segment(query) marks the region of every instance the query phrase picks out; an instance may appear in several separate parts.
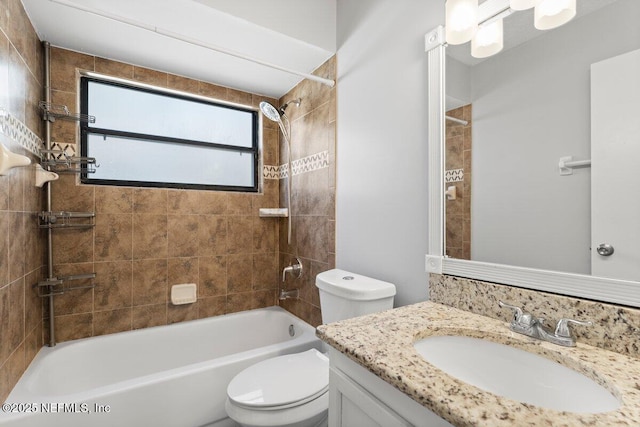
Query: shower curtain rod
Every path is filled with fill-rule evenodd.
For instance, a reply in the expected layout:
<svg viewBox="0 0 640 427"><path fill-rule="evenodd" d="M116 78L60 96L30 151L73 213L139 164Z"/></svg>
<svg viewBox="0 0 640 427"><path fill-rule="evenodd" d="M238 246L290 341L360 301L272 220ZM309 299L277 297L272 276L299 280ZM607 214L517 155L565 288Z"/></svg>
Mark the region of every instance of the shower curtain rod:
<svg viewBox="0 0 640 427"><path fill-rule="evenodd" d="M468 121L460 119L447 115L444 117L448 120L461 124L465 126L468 125Z"/></svg>
<svg viewBox="0 0 640 427"><path fill-rule="evenodd" d="M80 5L67 0L49 0L49 1L106 18L138 28L153 32L171 38L211 50L234 57L252 62L267 67L315 81L330 87L335 87L335 81L310 74L279 66L268 62L253 58L238 52L230 50L192 38L167 30L127 18L98 9Z"/></svg>

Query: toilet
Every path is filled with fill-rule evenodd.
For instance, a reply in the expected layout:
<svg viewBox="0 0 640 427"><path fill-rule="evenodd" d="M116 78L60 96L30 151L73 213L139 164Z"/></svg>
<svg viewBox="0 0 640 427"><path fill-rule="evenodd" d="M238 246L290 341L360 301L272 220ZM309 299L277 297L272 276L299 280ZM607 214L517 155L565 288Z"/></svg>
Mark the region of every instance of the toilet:
<svg viewBox="0 0 640 427"><path fill-rule="evenodd" d="M283 355L262 361L242 371L232 379L228 386L225 406L228 416L243 427L322 427L327 425L328 406L329 358L315 348L299 353ZM392 308L396 290L393 284L338 269L334 269L317 274L316 285L319 289L323 324L325 324Z"/></svg>

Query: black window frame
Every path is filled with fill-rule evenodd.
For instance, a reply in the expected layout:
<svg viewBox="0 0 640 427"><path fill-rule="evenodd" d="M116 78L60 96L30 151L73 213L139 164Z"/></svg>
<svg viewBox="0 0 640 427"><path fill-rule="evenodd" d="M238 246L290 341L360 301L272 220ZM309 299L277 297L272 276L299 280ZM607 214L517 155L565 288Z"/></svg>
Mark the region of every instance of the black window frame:
<svg viewBox="0 0 640 427"><path fill-rule="evenodd" d="M144 87L92 76L80 76L80 104L81 114L88 114L88 102L89 82L96 82L142 92L230 109L251 113L252 120L252 147L242 147L209 142L146 134L94 127L86 121L80 122L80 146L81 156L86 157L88 153L88 138L89 134L120 137L142 140L174 143L192 146L202 146L214 149L220 149L253 155L253 186L245 186L217 185L167 182L133 181L106 179L92 179L90 173L84 171L79 175L82 184L139 187L225 191L258 193L260 185L259 175L260 155L260 145L259 116L257 110L201 98L197 97L192 97L187 94L169 92L160 88ZM96 159L98 166L101 159ZM149 161L147 158L140 161Z"/></svg>

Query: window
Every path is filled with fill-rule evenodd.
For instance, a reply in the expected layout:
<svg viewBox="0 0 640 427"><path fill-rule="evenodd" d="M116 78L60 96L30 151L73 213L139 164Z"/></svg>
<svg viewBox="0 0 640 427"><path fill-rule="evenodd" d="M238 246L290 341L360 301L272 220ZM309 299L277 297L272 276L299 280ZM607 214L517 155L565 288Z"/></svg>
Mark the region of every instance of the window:
<svg viewBox="0 0 640 427"><path fill-rule="evenodd" d="M148 88L143 88L90 77L81 77L81 113L95 116L95 123L81 123L81 152L83 156L95 157L99 166L94 173L81 175L82 183L152 187L207 189L257 192L259 155L258 144L258 115L255 110L206 101L199 98Z"/></svg>

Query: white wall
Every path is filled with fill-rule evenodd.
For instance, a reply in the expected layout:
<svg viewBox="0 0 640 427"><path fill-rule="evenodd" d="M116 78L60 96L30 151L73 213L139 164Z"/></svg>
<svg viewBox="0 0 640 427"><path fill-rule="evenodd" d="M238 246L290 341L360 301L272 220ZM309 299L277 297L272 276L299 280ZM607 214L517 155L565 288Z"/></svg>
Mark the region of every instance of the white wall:
<svg viewBox="0 0 640 427"><path fill-rule="evenodd" d="M337 138L337 229L336 233L337 267L392 282L397 286L396 307L427 299L428 280L424 263L428 240L427 229L427 56L424 50L424 34L444 20L444 2L439 0L338 0L337 18L338 43Z"/></svg>
<svg viewBox="0 0 640 427"><path fill-rule="evenodd" d="M590 155L590 128L589 67L591 63L640 47L640 31L636 22L640 12L640 3L636 0L620 0L614 4L543 35L516 49L505 52L474 67L472 74L473 107L472 256L474 260L590 274L590 169L576 170L572 176L559 176L557 163L560 157L571 155L578 159L588 159ZM616 22L616 25L603 26L602 22Z"/></svg>

